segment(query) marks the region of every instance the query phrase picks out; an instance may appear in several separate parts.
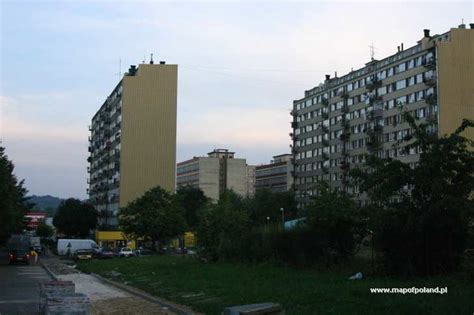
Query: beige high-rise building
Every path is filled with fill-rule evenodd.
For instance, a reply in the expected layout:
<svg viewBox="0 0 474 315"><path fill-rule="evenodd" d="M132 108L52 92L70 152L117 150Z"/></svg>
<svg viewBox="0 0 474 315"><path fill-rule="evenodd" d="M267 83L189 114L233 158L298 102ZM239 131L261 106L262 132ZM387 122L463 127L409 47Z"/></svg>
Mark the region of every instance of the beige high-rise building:
<svg viewBox="0 0 474 315"><path fill-rule="evenodd" d="M208 153L208 157L195 157L192 159L181 162L177 164L177 187L190 186L200 188L206 196L214 201L219 200L220 195L226 190L232 190L240 195L245 196L252 192L251 188L249 192L249 180L251 180L246 159L234 158L235 153L225 149L216 149Z"/></svg>
<svg viewBox="0 0 474 315"><path fill-rule="evenodd" d="M419 152L415 147L408 152L403 149L405 144L400 141L411 132L409 125L402 118L402 112L408 112L423 122L429 122L430 131L440 136L453 132L461 123L463 118L474 119L474 24L470 24L470 29L463 25L442 34L430 35L430 30L424 30L423 36L416 45L405 49L403 44L399 45L397 53L380 60L371 60L363 67L342 76L331 78L328 74L323 83L305 92L304 97L295 101L291 113L293 117L291 138L295 163L295 181L296 197L300 205L307 203L312 195L317 194L317 182L323 180L328 182L337 189L345 190L356 195L362 204L366 201L364 194L360 194L358 187L349 187L348 182L348 173L350 169L365 161L366 154L394 158L413 166L419 159ZM474 130L470 129L464 134L474 140Z"/></svg>
<svg viewBox="0 0 474 315"><path fill-rule="evenodd" d="M90 173L88 194L91 202L99 212L99 228L109 230L117 227L117 215L119 208L123 207L155 186L160 186L170 192L174 192L175 186L177 95L177 65L157 64L140 64L139 67L131 66L92 119L89 151L90 155L88 159L90 165L87 169Z"/></svg>

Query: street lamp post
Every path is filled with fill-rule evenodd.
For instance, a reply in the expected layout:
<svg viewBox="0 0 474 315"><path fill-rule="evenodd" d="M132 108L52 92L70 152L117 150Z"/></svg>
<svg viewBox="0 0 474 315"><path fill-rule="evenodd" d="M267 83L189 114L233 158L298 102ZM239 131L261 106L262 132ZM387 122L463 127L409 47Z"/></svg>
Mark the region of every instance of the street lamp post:
<svg viewBox="0 0 474 315"><path fill-rule="evenodd" d="M284 208L280 208L280 209L282 216L282 227L284 230L285 225L284 212Z"/></svg>

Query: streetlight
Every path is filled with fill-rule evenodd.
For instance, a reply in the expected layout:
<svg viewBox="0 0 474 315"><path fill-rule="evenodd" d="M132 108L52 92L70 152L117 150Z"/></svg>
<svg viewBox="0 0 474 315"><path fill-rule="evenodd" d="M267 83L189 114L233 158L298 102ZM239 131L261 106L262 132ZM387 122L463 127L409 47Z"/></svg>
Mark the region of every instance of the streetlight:
<svg viewBox="0 0 474 315"><path fill-rule="evenodd" d="M284 230L285 225L284 212L284 208L280 208L280 209L282 216L282 227Z"/></svg>

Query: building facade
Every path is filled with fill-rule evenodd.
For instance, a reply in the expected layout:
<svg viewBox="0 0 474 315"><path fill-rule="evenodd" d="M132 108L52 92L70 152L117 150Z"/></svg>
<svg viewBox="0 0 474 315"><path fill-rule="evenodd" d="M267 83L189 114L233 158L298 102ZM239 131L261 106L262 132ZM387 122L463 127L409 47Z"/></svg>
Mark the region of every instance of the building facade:
<svg viewBox="0 0 474 315"><path fill-rule="evenodd" d="M231 189L235 192L243 196L247 195L249 191L248 179L249 179L246 159L234 158L235 153L225 149L216 149L208 153L208 157L195 157L189 160L181 162L177 164L177 187L190 186L200 188L206 196L214 201L219 200L220 195L226 190Z"/></svg>
<svg viewBox="0 0 474 315"><path fill-rule="evenodd" d="M348 182L348 173L350 169L364 162L367 154L398 159L413 166L419 159L419 153L416 148L404 153L402 139L411 132L407 122L402 121L403 112L407 112L424 122L429 122L431 132L441 135L451 133L460 125L463 118L474 119L474 23L469 30L464 24L443 34L430 36L430 30L425 30L423 38L414 46L406 49L399 45L397 53L382 60L372 60L362 68L351 72L341 77L332 78L326 74L326 80L318 86L305 92L304 98L295 101L291 114L293 118L291 135L292 141L292 151L295 161L295 183L296 197L300 206L304 206L312 195L317 194L316 182L323 180L329 182L332 187L354 193L362 204L366 201L356 187L349 187ZM465 134L474 140L474 130L468 130Z"/></svg>
<svg viewBox="0 0 474 315"><path fill-rule="evenodd" d="M256 190L261 189L268 189L274 192L283 192L291 190L293 186L293 156L290 154L283 154L272 157L273 159L270 164L260 165L256 167L256 175L255 186Z"/></svg>
<svg viewBox="0 0 474 315"><path fill-rule="evenodd" d="M99 212L99 229L113 230L117 228L117 214L120 207L125 207L128 203L141 196L148 190L158 185L173 193L175 186L177 87L177 65L154 64L151 60L150 64L142 64L137 67L132 65L91 120L89 143L89 187L88 192L90 201Z"/></svg>

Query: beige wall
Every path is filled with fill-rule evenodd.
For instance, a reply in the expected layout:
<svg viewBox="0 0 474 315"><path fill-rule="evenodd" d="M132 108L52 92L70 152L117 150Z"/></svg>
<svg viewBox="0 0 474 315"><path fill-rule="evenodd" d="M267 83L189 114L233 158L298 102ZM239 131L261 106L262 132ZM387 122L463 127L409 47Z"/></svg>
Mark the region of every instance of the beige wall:
<svg viewBox="0 0 474 315"><path fill-rule="evenodd" d="M199 187L207 197L212 199L214 201L218 201L220 196L219 195L219 173L220 175L219 166L219 158L200 158L199 163Z"/></svg>
<svg viewBox="0 0 474 315"><path fill-rule="evenodd" d="M440 106L439 111L439 127L441 135L451 133L460 125L463 118L474 119L474 30L468 29L451 29L451 42L444 42L438 43L439 102ZM471 128L464 134L471 139L474 139L474 130Z"/></svg>
<svg viewBox="0 0 474 315"><path fill-rule="evenodd" d="M227 181L226 185L227 189L231 189L238 194L245 196L247 193L247 165L245 159L227 159Z"/></svg>
<svg viewBox="0 0 474 315"><path fill-rule="evenodd" d="M158 185L170 192L175 192L176 140L177 94L177 65L141 64L136 76L124 76L123 84L122 124L121 147L121 157L120 207L125 206L131 201L141 196L148 190Z"/></svg>

